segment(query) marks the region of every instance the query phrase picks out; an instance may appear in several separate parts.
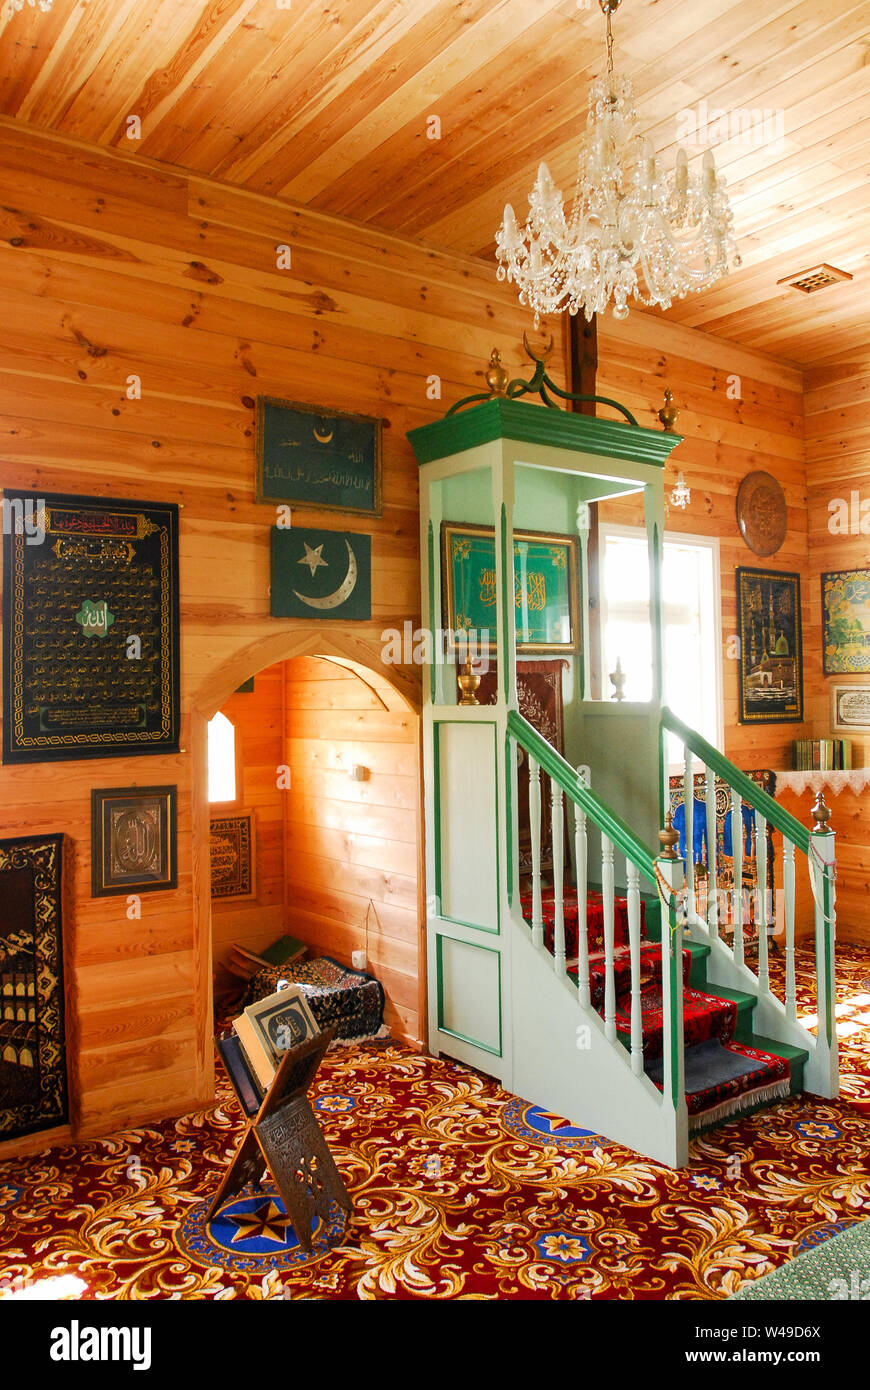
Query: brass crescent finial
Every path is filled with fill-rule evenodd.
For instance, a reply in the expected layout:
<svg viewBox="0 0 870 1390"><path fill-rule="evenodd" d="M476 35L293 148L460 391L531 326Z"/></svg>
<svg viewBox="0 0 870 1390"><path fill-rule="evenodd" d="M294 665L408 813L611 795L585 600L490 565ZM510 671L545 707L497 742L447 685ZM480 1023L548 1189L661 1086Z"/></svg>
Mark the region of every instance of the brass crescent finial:
<svg viewBox="0 0 870 1390"><path fill-rule="evenodd" d="M553 335L551 334L549 342L541 351L539 356L529 343L526 332L524 330L523 339L524 348L529 358L536 363L545 363L553 349L554 343Z"/></svg>

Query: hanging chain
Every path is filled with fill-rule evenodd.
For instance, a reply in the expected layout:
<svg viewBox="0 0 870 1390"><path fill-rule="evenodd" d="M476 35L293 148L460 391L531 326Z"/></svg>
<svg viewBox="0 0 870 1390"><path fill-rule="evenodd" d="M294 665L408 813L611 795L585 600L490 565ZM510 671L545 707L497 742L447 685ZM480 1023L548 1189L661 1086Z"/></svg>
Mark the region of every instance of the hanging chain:
<svg viewBox="0 0 870 1390"><path fill-rule="evenodd" d="M613 71L613 38L611 20L611 12L609 8L606 12L606 31L607 53L607 68L608 78L612 83Z"/></svg>

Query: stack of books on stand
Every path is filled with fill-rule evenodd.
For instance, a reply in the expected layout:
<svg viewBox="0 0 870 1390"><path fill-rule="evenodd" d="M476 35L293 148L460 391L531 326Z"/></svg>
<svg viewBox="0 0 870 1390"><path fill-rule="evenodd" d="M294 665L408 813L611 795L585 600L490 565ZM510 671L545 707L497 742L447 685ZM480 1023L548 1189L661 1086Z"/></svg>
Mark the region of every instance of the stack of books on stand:
<svg viewBox="0 0 870 1390"><path fill-rule="evenodd" d="M852 770L852 742L848 739L821 739L819 740L797 740L793 742L795 771L832 770Z"/></svg>
<svg viewBox="0 0 870 1390"><path fill-rule="evenodd" d="M256 1114L273 1079L283 1053L317 1034L320 1030L300 987L290 986L248 1006L233 1023L233 1033L219 1040L218 1048L243 1110L249 1116Z"/></svg>
<svg viewBox="0 0 870 1390"><path fill-rule="evenodd" d="M244 980L249 980L263 968L284 966L305 956L307 948L304 943L289 935L284 935L269 946L258 953L238 943L233 943L226 962L227 968L231 973Z"/></svg>

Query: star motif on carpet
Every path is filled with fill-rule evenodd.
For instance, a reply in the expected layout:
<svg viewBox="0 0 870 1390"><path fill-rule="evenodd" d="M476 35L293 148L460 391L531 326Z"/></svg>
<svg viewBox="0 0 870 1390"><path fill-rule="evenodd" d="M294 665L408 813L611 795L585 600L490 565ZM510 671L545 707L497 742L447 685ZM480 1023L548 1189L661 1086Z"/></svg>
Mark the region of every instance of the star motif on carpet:
<svg viewBox="0 0 870 1390"><path fill-rule="evenodd" d="M299 564L309 566L312 577L318 567L328 567L328 563L322 557L323 544L314 548L310 547L307 543L303 542L306 554L299 560Z"/></svg>
<svg viewBox="0 0 870 1390"><path fill-rule="evenodd" d="M238 1228L232 1238L233 1244L253 1239L272 1241L279 1246L284 1246L287 1242L287 1229L293 1225L291 1219L283 1213L274 1200L270 1200L252 1211L229 1216L227 1220Z"/></svg>
<svg viewBox="0 0 870 1390"><path fill-rule="evenodd" d="M571 1122L553 1112L539 1110L536 1117L542 1121L549 1122L549 1132L556 1133L563 1129L569 1128L573 1128Z"/></svg>

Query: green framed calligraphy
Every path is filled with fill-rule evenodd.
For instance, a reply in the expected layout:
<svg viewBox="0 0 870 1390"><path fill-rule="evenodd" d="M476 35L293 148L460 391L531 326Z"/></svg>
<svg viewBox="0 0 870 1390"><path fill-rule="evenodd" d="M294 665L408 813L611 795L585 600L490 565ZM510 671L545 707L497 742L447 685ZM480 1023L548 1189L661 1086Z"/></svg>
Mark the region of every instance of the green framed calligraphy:
<svg viewBox="0 0 870 1390"><path fill-rule="evenodd" d="M514 602L517 650L524 652L574 652L578 646L578 538L544 533L514 531ZM495 537L493 528L444 522L442 526L442 572L446 621L451 632L488 633L488 642L478 641L492 652L497 648L498 618L496 603Z"/></svg>
<svg viewBox="0 0 870 1390"><path fill-rule="evenodd" d="M261 502L287 502L318 509L325 509L381 517L381 446L382 422L380 418L323 410L305 404L268 397L257 398L257 460L256 501Z"/></svg>

